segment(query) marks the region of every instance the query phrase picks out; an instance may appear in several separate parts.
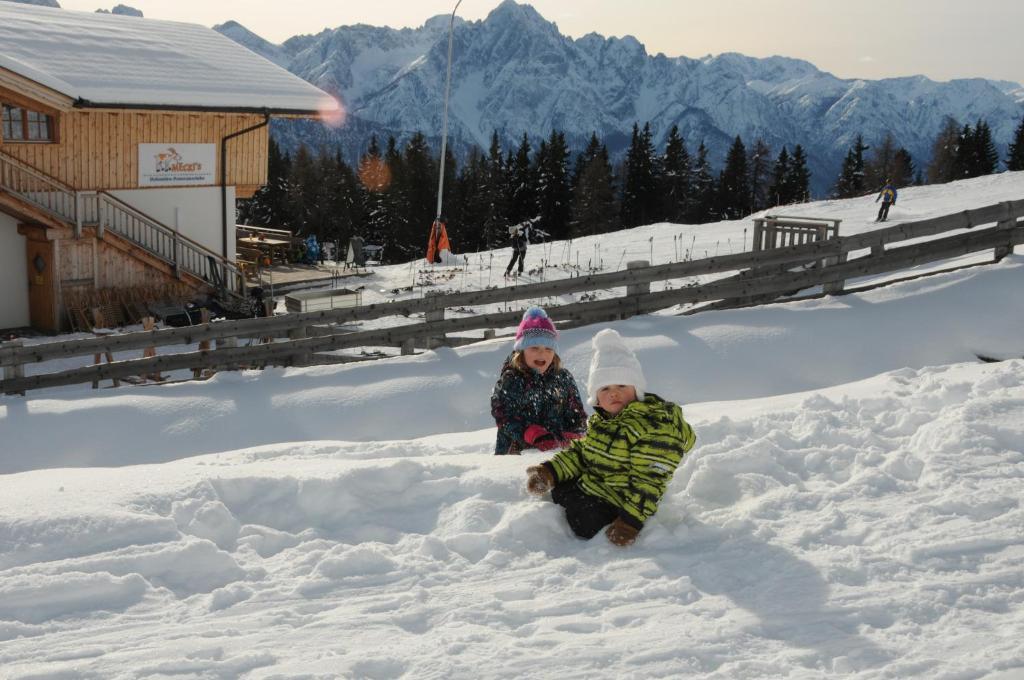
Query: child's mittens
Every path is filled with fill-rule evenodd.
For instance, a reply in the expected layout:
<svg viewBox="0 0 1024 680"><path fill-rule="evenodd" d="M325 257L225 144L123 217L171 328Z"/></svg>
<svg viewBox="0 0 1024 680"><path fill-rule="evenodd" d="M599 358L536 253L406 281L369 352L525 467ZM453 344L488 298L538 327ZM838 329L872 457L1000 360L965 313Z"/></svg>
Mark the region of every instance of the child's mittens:
<svg viewBox="0 0 1024 680"><path fill-rule="evenodd" d="M614 544L621 547L628 547L634 543L639 532L639 529L625 522L620 518L616 518L609 526L606 531L606 535L609 541Z"/></svg>
<svg viewBox="0 0 1024 680"><path fill-rule="evenodd" d="M536 495L543 495L554 487L555 480L550 470L545 465L529 466L526 471L528 476L527 483L527 489L529 493Z"/></svg>
<svg viewBox="0 0 1024 680"><path fill-rule="evenodd" d="M558 437L539 425L531 424L525 429L523 438L526 443L542 451L547 451L562 447L562 442Z"/></svg>

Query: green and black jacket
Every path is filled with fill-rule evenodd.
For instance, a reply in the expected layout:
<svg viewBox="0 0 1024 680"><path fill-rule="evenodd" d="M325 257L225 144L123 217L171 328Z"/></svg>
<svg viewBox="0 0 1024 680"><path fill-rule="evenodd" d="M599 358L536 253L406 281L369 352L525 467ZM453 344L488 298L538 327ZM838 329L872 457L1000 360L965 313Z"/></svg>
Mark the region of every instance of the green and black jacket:
<svg viewBox="0 0 1024 680"><path fill-rule="evenodd" d="M559 483L575 479L583 492L605 500L620 509L621 519L639 529L656 512L658 504L684 454L692 448L696 440L693 430L685 421L680 406L647 392L644 399L632 402L614 417L599 409L589 419L586 435L558 453L546 463Z"/></svg>

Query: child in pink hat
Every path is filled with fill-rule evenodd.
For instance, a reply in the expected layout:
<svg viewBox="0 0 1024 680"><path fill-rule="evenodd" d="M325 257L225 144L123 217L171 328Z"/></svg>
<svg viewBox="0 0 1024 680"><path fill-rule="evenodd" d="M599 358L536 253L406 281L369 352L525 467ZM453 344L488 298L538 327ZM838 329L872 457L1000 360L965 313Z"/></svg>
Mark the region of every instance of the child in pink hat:
<svg viewBox="0 0 1024 680"><path fill-rule="evenodd" d="M495 455L519 454L525 449L534 448L544 451L559 449L586 431L586 416L574 377L561 364L558 354L558 332L542 307L530 307L524 314L517 330L513 351L505 361L491 396L491 411L498 427Z"/></svg>

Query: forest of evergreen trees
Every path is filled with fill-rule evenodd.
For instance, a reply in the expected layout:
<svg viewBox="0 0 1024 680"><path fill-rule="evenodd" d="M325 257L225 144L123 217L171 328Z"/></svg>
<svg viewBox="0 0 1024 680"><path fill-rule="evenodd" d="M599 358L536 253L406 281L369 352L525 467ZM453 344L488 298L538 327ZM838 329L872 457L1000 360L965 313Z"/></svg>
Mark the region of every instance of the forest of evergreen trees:
<svg viewBox="0 0 1024 680"><path fill-rule="evenodd" d="M445 165L444 217L454 244L459 252L473 252L508 245L508 226L536 217L535 228L552 240L591 235L663 221L694 224L741 218L765 208L808 201L810 176L803 146L784 147L776 153L760 138L749 149L737 135L716 175L703 142L693 155L674 126L660 152L654 148L649 124L635 125L624 161L613 165L607 147L593 134L584 150L573 157L562 132L555 131L535 149L525 134L515 149L502 150L496 131L486 152L475 148L460 168L449 151ZM322 150L316 155L303 145L292 155L286 154L270 139L268 183L249 200L240 202L238 223L290 229L298 235L343 242L356 235L383 247L386 262L408 261L422 255L436 207L439 162L420 133L400 148L392 137L383 149L374 137L354 169L337 154ZM858 136L845 158L832 196L844 198L873 193L889 178L898 186L923 183L925 176L908 153L889 135L872 149ZM988 124L981 119L972 127L949 119L935 141L926 174L929 184L995 173L999 162ZM1020 122L1004 163L1009 170L1024 170L1024 120Z"/></svg>

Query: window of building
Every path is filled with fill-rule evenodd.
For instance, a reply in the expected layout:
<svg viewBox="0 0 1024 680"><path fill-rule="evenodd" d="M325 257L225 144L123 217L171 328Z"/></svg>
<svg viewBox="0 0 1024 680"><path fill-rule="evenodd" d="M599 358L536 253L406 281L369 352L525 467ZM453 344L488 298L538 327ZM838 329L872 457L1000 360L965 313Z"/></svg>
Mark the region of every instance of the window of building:
<svg viewBox="0 0 1024 680"><path fill-rule="evenodd" d="M4 141L52 142L55 137L55 121L53 116L44 113L10 105L4 104L2 108L2 133Z"/></svg>

